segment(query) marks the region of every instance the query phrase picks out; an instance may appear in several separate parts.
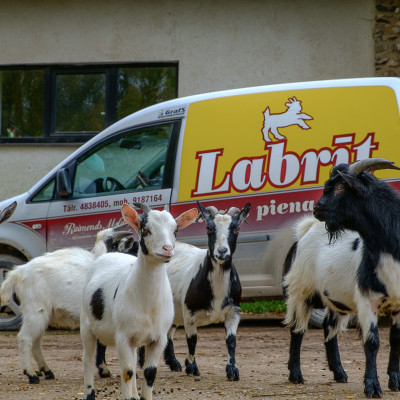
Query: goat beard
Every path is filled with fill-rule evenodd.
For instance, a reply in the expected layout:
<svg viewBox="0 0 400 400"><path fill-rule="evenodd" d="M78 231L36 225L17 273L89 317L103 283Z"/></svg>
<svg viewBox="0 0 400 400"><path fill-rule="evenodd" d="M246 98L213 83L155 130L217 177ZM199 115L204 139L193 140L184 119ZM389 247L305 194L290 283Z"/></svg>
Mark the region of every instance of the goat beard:
<svg viewBox="0 0 400 400"><path fill-rule="evenodd" d="M330 224L328 225L325 221L325 227L327 231L329 239L329 245L334 245L337 241L341 239L342 234L344 231L344 229L339 227L334 224Z"/></svg>
<svg viewBox="0 0 400 400"><path fill-rule="evenodd" d="M231 267L232 261L232 256L230 255L223 259L215 257L213 257L215 262L219 264L223 271L227 270Z"/></svg>

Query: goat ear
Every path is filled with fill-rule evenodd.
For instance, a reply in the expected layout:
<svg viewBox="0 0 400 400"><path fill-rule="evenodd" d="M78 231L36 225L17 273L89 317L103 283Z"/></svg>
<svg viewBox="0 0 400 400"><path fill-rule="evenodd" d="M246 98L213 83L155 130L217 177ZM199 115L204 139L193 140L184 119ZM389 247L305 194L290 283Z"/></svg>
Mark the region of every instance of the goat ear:
<svg viewBox="0 0 400 400"><path fill-rule="evenodd" d="M194 208L183 213L174 220L176 221L178 228L178 230L186 228L188 226L193 223L196 219L198 214L198 209Z"/></svg>
<svg viewBox="0 0 400 400"><path fill-rule="evenodd" d="M140 227L141 221L139 216L135 210L130 206L128 204L124 204L121 209L121 213L123 218L125 222L134 228L136 232L138 232Z"/></svg>
<svg viewBox="0 0 400 400"><path fill-rule="evenodd" d="M247 203L240 212L238 216L238 219L240 224L248 217L250 210L251 204L249 203Z"/></svg>
<svg viewBox="0 0 400 400"><path fill-rule="evenodd" d="M206 220L211 217L211 215L209 211L198 201L197 202L198 206L200 209L202 215L205 220Z"/></svg>
<svg viewBox="0 0 400 400"><path fill-rule="evenodd" d="M363 186L357 178L351 175L346 174L340 171L337 171L340 175L345 181L349 186L352 191L357 195L355 196L361 197L363 196L365 191Z"/></svg>

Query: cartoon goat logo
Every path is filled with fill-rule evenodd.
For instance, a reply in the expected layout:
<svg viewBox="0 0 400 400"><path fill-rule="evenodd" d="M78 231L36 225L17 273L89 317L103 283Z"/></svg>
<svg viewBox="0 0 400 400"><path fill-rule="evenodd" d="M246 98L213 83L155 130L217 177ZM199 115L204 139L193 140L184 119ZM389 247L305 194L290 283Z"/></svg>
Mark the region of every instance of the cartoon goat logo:
<svg viewBox="0 0 400 400"><path fill-rule="evenodd" d="M287 110L285 112L277 114L270 114L270 110L268 106L263 114L264 114L264 125L262 131L264 138L265 142L272 142L269 136L269 132L273 135L275 139L282 140L287 138L279 133L278 129L286 127L293 125L297 125L301 128L305 130L311 128L306 124L305 120L312 120L313 118L305 113L301 113L302 110L301 101L297 100L296 97L288 98L289 102L285 104L287 106Z"/></svg>

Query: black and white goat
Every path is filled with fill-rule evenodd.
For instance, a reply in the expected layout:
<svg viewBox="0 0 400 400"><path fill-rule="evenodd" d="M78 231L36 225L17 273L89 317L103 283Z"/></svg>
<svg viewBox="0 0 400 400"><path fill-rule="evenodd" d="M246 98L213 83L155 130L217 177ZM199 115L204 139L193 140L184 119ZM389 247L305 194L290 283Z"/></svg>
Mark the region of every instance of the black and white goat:
<svg viewBox="0 0 400 400"><path fill-rule="evenodd" d="M364 392L367 397L382 397L376 366L376 359L379 347L377 320L380 314L391 315L393 322L390 333L390 354L388 368L389 388L394 391L400 390L399 358L400 354L400 240L400 199L390 186L368 172L380 169L400 169L385 159L369 159L349 164L341 164L333 168L329 180L325 183L324 192L314 208L314 216L323 223L310 219L302 221L297 227L298 243L291 269L284 280L288 296L286 322L291 328L291 339L289 364L290 380L295 383L304 383L300 368L300 347L313 305L317 307L327 306L327 314L324 321L325 343L329 366L338 382L347 382L347 376L341 365L336 338L337 333L345 328L349 314L356 312L362 332L366 362L364 380Z"/></svg>
<svg viewBox="0 0 400 400"><path fill-rule="evenodd" d="M18 337L19 353L23 370L28 377L30 383L39 383L39 378L32 366L31 358L32 354L39 368L39 376L43 373L46 379L54 379L54 375L46 363L42 353L42 338L48 327L75 329L79 327L82 296L87 273L94 259L103 253L122 250L120 240L133 233L129 231L121 231L117 228L110 228L98 232L95 244L91 252L77 247L61 249L37 257L25 264L17 266L7 274L0 291L2 306L6 305L15 294L18 299L23 317L22 324ZM97 364L100 376L105 377L110 374L105 361L105 348L99 343L97 357ZM128 240L126 246L132 245Z"/></svg>
<svg viewBox="0 0 400 400"><path fill-rule="evenodd" d="M224 322L226 331L226 343L229 355L226 369L227 379L232 380L239 380L239 371L235 364L236 336L237 327L240 321L239 310L239 305L241 298L241 286L238 274L232 261L241 224L249 214L250 202L241 210L234 207L230 208L226 214L222 213L212 206L206 208L197 202L207 226L208 242L208 249L202 249L183 243L177 243L174 257L168 265L167 270L173 294L175 311L174 323L168 335L168 343L164 355L166 363L173 371L179 371L183 368L175 357L173 343L173 335L178 325L184 325L187 339L188 351L185 361L186 373L192 375L200 375L195 358L195 351L197 340L197 327L220 322Z"/></svg>
<svg viewBox="0 0 400 400"><path fill-rule="evenodd" d="M116 345L121 371L122 399L127 400L139 399L136 385L136 347L145 346L146 358L144 365L144 373L145 381L142 387L141 400L151 400L159 359L167 343L167 334L174 317L172 293L166 270L166 263L174 256L175 236L178 229L183 229L195 220L198 213L196 209L188 210L175 219L166 211L155 211L142 204L134 204L144 211L142 218L128 205L122 206L122 214L126 222L133 227L139 236L139 250L137 258L121 253L106 254L96 259L88 275L87 287L84 291L81 319L81 335L84 346L83 360L85 400L95 399L94 384L94 357L96 338L105 345Z"/></svg>

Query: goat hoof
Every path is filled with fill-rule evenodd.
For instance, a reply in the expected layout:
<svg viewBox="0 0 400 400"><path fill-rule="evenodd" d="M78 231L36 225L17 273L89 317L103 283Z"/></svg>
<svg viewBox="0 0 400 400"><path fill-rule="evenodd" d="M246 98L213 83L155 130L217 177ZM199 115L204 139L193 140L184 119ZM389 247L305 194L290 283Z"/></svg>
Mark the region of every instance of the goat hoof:
<svg viewBox="0 0 400 400"><path fill-rule="evenodd" d="M197 366L196 361L190 362L187 360L185 360L185 367L186 365L185 371L187 375L198 376L200 376L200 373Z"/></svg>
<svg viewBox="0 0 400 400"><path fill-rule="evenodd" d="M346 383L348 382L348 378L346 373L342 370L334 373L334 380L339 383Z"/></svg>
<svg viewBox="0 0 400 400"><path fill-rule="evenodd" d="M87 395L86 399L84 400L95 400L95 392L93 388L91 392L91 393Z"/></svg>
<svg viewBox="0 0 400 400"><path fill-rule="evenodd" d="M381 398L382 396L382 391L378 380L376 379L370 378L366 378L364 381L365 385L364 390L364 392L367 398Z"/></svg>
<svg viewBox="0 0 400 400"><path fill-rule="evenodd" d="M400 389L400 373L398 372L390 372L389 375L389 381L388 386L391 391L399 391Z"/></svg>
<svg viewBox="0 0 400 400"><path fill-rule="evenodd" d="M230 381L238 381L239 379L239 371L237 367L234 365L228 364L226 365L226 369L227 379Z"/></svg>
<svg viewBox="0 0 400 400"><path fill-rule="evenodd" d="M294 384L304 384L304 380L300 371L300 373L293 373L291 372L289 376L289 381Z"/></svg>
<svg viewBox="0 0 400 400"><path fill-rule="evenodd" d="M40 376L42 376L42 372L43 373L46 380L55 379L55 377L52 371L50 370L44 370L44 369L43 367L40 371Z"/></svg>
<svg viewBox="0 0 400 400"><path fill-rule="evenodd" d="M111 377L111 374L109 370L108 369L100 368L98 370L99 377L102 378L106 378Z"/></svg>
<svg viewBox="0 0 400 400"><path fill-rule="evenodd" d="M166 360L166 364L169 366L171 371L179 372L182 371L182 367L181 365L177 359L172 359L170 360Z"/></svg>
<svg viewBox="0 0 400 400"><path fill-rule="evenodd" d="M342 377L344 378L334 378L337 383L347 383L348 381L347 377Z"/></svg>
<svg viewBox="0 0 400 400"><path fill-rule="evenodd" d="M30 375L28 374L29 383L32 384L39 384L40 380L38 376L34 375Z"/></svg>
<svg viewBox="0 0 400 400"><path fill-rule="evenodd" d="M55 377L52 371L50 370L44 372L45 378L47 380L55 379Z"/></svg>

